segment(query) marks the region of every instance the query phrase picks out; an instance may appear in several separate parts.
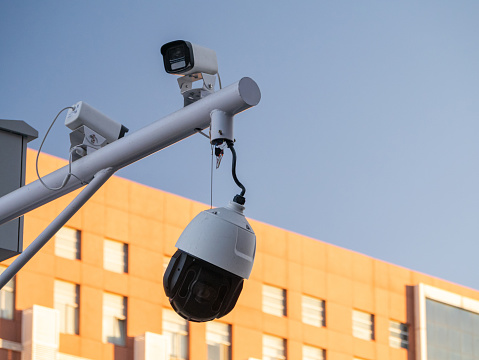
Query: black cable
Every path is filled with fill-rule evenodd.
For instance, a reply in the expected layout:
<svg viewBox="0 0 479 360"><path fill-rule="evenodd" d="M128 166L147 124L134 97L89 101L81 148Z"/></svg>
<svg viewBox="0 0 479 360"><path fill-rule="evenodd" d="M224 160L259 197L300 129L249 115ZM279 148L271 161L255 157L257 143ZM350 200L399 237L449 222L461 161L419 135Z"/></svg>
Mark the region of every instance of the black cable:
<svg viewBox="0 0 479 360"><path fill-rule="evenodd" d="M232 162L232 175L235 182L242 190L240 194L239 195L242 199L243 204L240 205L244 205L244 197L246 190L244 186L238 179L236 175L236 158L237 160L236 152L234 148L234 145L232 141L227 141L227 145L230 150L231 150L233 159ZM237 197L235 197L235 202L237 199Z"/></svg>

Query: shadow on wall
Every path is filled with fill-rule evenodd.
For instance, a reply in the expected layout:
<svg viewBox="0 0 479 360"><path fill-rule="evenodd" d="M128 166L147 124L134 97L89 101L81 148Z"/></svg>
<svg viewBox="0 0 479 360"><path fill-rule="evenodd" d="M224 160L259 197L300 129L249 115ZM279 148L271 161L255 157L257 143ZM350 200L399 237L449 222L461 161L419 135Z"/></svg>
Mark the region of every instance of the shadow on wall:
<svg viewBox="0 0 479 360"><path fill-rule="evenodd" d="M114 359L117 360L130 360L134 358L134 338L130 337L127 337L125 342L125 346L122 346L114 345Z"/></svg>
<svg viewBox="0 0 479 360"><path fill-rule="evenodd" d="M415 351L416 353L415 336L414 311L414 286L406 286L406 312L407 316L408 334L408 339L409 343L408 348L408 360L416 360Z"/></svg>
<svg viewBox="0 0 479 360"><path fill-rule="evenodd" d="M21 345L21 321L15 321L22 318L22 310L15 310L14 315L12 320L8 319L0 319L0 339L10 341ZM4 348L0 348L0 360L21 360L21 352L9 349Z"/></svg>

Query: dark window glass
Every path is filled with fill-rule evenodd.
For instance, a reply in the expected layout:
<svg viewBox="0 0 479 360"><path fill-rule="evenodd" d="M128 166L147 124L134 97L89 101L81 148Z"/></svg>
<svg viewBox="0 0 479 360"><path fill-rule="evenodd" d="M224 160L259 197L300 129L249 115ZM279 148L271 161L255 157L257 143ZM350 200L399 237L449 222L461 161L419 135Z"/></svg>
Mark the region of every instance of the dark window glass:
<svg viewBox="0 0 479 360"><path fill-rule="evenodd" d="M449 359L466 360L479 359L479 314L439 302L434 300L426 299L427 339L427 346L428 358L433 359Z"/></svg>

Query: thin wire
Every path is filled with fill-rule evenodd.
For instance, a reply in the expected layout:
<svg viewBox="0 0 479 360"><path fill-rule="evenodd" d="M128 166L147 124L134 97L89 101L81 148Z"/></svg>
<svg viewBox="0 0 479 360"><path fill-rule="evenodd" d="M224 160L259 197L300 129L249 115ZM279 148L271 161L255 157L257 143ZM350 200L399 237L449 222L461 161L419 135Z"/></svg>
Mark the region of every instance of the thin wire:
<svg viewBox="0 0 479 360"><path fill-rule="evenodd" d="M211 171L210 178L210 207L212 210L213 196L213 173L214 153L214 147L215 146L211 145L211 168L210 173ZM210 137L204 133L201 129L198 128L194 130L209 139ZM219 88L222 89L222 85L221 78L219 73L217 73Z"/></svg>
<svg viewBox="0 0 479 360"><path fill-rule="evenodd" d="M71 172L71 168L73 160L72 159L73 152L80 148L81 149L86 150L82 148L84 147L83 146L92 148L96 150L98 150L96 148L87 144L82 144L84 145L77 145L73 147L70 149L69 162L69 174L68 172L67 176L72 176L78 180L79 180L81 184L89 184L89 182L82 179L81 179L77 176Z"/></svg>
<svg viewBox="0 0 479 360"><path fill-rule="evenodd" d="M213 174L214 150L214 145L211 144L211 165L210 184L210 208L212 208L213 198ZM194 130L198 133L204 136L209 139L211 138L206 134L199 128L195 128Z"/></svg>
<svg viewBox="0 0 479 360"><path fill-rule="evenodd" d="M211 145L211 165L210 184L210 207L212 210L213 206L212 207L213 200L213 171L214 153L214 147L215 146Z"/></svg>
<svg viewBox="0 0 479 360"><path fill-rule="evenodd" d="M214 147L215 146L211 145L211 165L210 184L210 207L212 210L213 206L212 207L213 200L213 172L214 152ZM221 78L219 72L217 73L219 88L222 89L222 85ZM207 135L200 130L202 129L195 129L195 131L210 139L210 136Z"/></svg>
<svg viewBox="0 0 479 360"><path fill-rule="evenodd" d="M39 173L38 166L38 162L40 153L44 143L51 129L59 116L63 111L67 109L71 109L74 110L74 108L72 107L66 107L59 111L59 112L56 116L52 122L45 135L38 150L36 158L36 170L37 176L39 180L42 184L44 186L48 189L51 190L59 190L63 188L65 186L71 175L70 173L66 176L62 184L59 188L52 188L45 184L41 177Z"/></svg>
<svg viewBox="0 0 479 360"><path fill-rule="evenodd" d="M217 74L219 86L220 89L222 89L222 85L220 76L219 71Z"/></svg>
<svg viewBox="0 0 479 360"><path fill-rule="evenodd" d="M48 186L42 179L39 173L39 169L38 165L39 157L43 145L51 129L59 116L64 110L69 109L75 110L73 107L65 107L58 113L52 122L46 133L44 137L37 153L36 160L36 171L38 179L42 184L46 188L50 190L55 191L60 190L65 187L68 182L72 176L79 180L83 185L89 183L79 178L74 174L73 174L71 170L72 162L72 153L82 146L79 145L75 146L70 149L69 156L68 173L65 177L60 187L54 188Z"/></svg>
<svg viewBox="0 0 479 360"><path fill-rule="evenodd" d="M210 187L211 185L210 192L211 196L210 203L210 207L212 210L213 196L213 172L214 154L214 145L211 145L211 180ZM222 89L221 77L220 76L219 71L217 74L219 86L220 89Z"/></svg>

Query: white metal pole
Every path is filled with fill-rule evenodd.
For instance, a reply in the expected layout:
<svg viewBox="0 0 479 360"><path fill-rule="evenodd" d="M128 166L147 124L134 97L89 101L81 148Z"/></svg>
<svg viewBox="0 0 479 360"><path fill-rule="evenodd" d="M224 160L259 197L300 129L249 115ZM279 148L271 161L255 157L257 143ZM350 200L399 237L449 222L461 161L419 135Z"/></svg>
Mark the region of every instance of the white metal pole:
<svg viewBox="0 0 479 360"><path fill-rule="evenodd" d="M72 177L63 189L55 191L45 188L38 180L16 190L0 198L0 225L18 217L38 207L79 188L92 180L93 176L102 169L111 168L115 171L192 135L196 133L196 129L204 129L210 125L210 113L216 109L221 110L233 116L259 103L261 96L258 86L251 78L245 77L239 81L173 113L80 159L72 163L72 173L78 178ZM68 165L44 177L43 181L53 187L59 187L68 173Z"/></svg>
<svg viewBox="0 0 479 360"><path fill-rule="evenodd" d="M113 174L114 172L112 168L108 168L100 171L95 175L92 180L72 201L47 227L7 268L0 276L0 289L40 250L51 238L91 197Z"/></svg>

